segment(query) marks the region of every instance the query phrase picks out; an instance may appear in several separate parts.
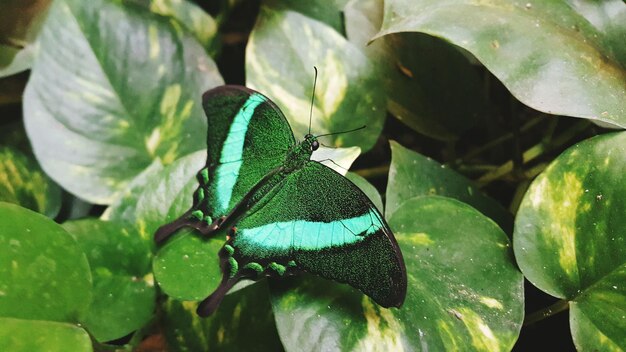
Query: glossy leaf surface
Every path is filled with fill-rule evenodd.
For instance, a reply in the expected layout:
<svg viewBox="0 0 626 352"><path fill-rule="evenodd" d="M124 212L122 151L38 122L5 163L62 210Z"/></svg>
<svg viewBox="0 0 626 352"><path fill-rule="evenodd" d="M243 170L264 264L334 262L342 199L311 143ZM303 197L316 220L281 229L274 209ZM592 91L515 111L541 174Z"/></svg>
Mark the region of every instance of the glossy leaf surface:
<svg viewBox="0 0 626 352"><path fill-rule="evenodd" d="M155 306L156 290L152 281L150 243L144 239L130 226L124 227L112 222L106 222L95 219L86 219L63 223L63 227L76 238L77 242L86 254L90 264L93 280L93 299L83 323L89 332L99 341L103 342L120 338L143 326L152 317Z"/></svg>
<svg viewBox="0 0 626 352"><path fill-rule="evenodd" d="M367 125L367 128L354 132L320 138L321 143L333 146L359 146L364 152L372 147L381 131L385 115L384 93L378 82L378 72L375 65L351 43L327 25L291 11L279 11L263 6L246 47L246 85L262 92L279 106L289 121L297 141L301 140L308 131L314 73L314 65L319 70L311 131L315 135L344 131Z"/></svg>
<svg viewBox="0 0 626 352"><path fill-rule="evenodd" d="M509 351L517 338L523 317L523 277L514 264L508 239L498 226L473 208L452 199L440 197L419 197L407 201L395 212L389 223L402 250L407 269L409 286L404 304L400 309L383 309L351 287L312 277L295 279L290 282L277 282L272 287L274 311L281 339L287 351L346 350L450 350Z"/></svg>
<svg viewBox="0 0 626 352"><path fill-rule="evenodd" d="M522 202L516 219L514 237L514 248L518 264L529 281L545 292L568 301L571 309L570 321L575 344L581 349L614 350L616 346L622 349L626 348L626 338L623 333L626 329L626 236L623 231L624 223L626 184L622 181L626 167L626 132L600 136L584 141L572 147L559 156L532 184Z"/></svg>
<svg viewBox="0 0 626 352"><path fill-rule="evenodd" d="M24 319L45 320L77 323L84 315L90 303L92 294L92 283L88 261L78 244L63 228L46 217L16 205L0 202L0 316Z"/></svg>
<svg viewBox="0 0 626 352"><path fill-rule="evenodd" d="M26 320L0 317L0 345L5 351L18 352L46 351L51 352L63 352L68 351L85 352L89 352L93 350L90 338L86 331L79 327L71 324L46 321Z"/></svg>
<svg viewBox="0 0 626 352"><path fill-rule="evenodd" d="M466 0L441 1L437 0L385 0L384 18L381 30L377 37L400 32L420 32L443 38L469 51L499 79L517 99L527 105L544 112L586 118L626 127L626 57L623 44L626 31L626 6L623 1L615 0L598 2L586 1L551 1L521 2L510 0L491 0L478 2Z"/></svg>
<svg viewBox="0 0 626 352"><path fill-rule="evenodd" d="M486 195L463 176L431 159L406 148L391 140L392 159L389 174L389 181L386 192L387 193L385 215L390 218L403 202L413 197L419 196L438 195L457 199L472 206L491 218L507 231L511 229L512 217L500 204Z"/></svg>
<svg viewBox="0 0 626 352"><path fill-rule="evenodd" d="M201 95L205 90L223 83L214 63L195 39L163 18L136 6L124 6L118 2L61 0L54 3L40 35L41 44L24 97L25 124L36 155L44 170L62 186L78 196L94 203L110 203L129 182L158 158L166 165L192 151L203 149L205 144L206 122L200 103Z"/></svg>
<svg viewBox="0 0 626 352"><path fill-rule="evenodd" d="M12 148L0 147L0 201L14 203L46 215L53 218L59 211L61 204L61 189L46 176L36 162L21 152Z"/></svg>
<svg viewBox="0 0 626 352"><path fill-rule="evenodd" d="M381 76L387 97L387 109L398 119L415 130L433 138L444 140L455 139L473 125L486 113L484 91L477 72L458 49L439 39L419 33L401 33L387 35L370 43L371 38L380 30L383 19L383 0L352 0L344 8L347 37L353 43L381 68L383 73Z"/></svg>

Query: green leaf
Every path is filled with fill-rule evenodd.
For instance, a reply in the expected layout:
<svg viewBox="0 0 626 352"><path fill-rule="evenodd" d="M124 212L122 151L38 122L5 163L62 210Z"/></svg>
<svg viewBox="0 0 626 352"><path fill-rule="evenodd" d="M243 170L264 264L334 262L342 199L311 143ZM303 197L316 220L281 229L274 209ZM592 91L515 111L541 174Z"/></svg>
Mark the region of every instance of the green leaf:
<svg viewBox="0 0 626 352"><path fill-rule="evenodd" d="M429 158L423 156L409 149L405 148L396 142L390 141L392 157L389 173L389 180L386 192L386 206L385 211L386 217L390 218L403 202L415 196L439 195L456 199L472 206L495 221L507 232L512 228L512 216L497 202L483 193L467 179L461 175Z"/></svg>
<svg viewBox="0 0 626 352"><path fill-rule="evenodd" d="M600 2L544 1L529 2L508 0L475 2L464 0L441 1L437 0L387 0L385 4L383 25L376 37L402 32L421 32L442 38L469 51L497 77L501 80L517 99L535 109L549 113L586 118L626 127L626 63L623 46L626 23L626 7L620 0L612 0ZM590 22L577 11L586 7L597 8L598 19ZM605 22L613 23L606 27Z"/></svg>
<svg viewBox="0 0 626 352"><path fill-rule="evenodd" d="M320 138L323 144L338 146L360 146L364 152L373 146L381 132L385 116L385 104L384 91L380 85L376 66L352 44L327 25L291 11L276 11L263 6L246 47L246 82L248 86L265 94L273 100L285 114L298 140L308 133L314 72L312 67L317 66L319 73L315 95L311 132L317 135L348 130L367 125L366 129Z"/></svg>
<svg viewBox="0 0 626 352"><path fill-rule="evenodd" d="M12 148L0 147L0 201L3 201L17 204L50 217L54 217L58 214L61 204L61 189L46 176L35 161L19 151Z"/></svg>
<svg viewBox="0 0 626 352"><path fill-rule="evenodd" d="M92 282L87 259L75 240L63 228L44 216L13 204L0 202L0 317L11 317L23 319L46 320L65 322L78 322L84 315L89 305L92 294Z"/></svg>
<svg viewBox="0 0 626 352"><path fill-rule="evenodd" d="M276 329L266 282L261 282L226 296L216 312L207 318L200 318L195 311L197 303L168 300L165 305L165 317L164 322L168 346L176 351L281 351L282 347Z"/></svg>
<svg viewBox="0 0 626 352"><path fill-rule="evenodd" d="M320 145L320 148L312 153L311 160L318 161L328 167L343 175L347 173L353 162L357 159L361 152L360 147L338 148L328 148Z"/></svg>
<svg viewBox="0 0 626 352"><path fill-rule="evenodd" d="M187 153L205 148L206 122L200 103L202 92L223 82L216 67L196 40L162 17L136 7L102 0L91 1L61 0L54 3L40 36L41 50L35 62L24 96L25 123L34 151L44 170L62 186L78 196L94 203L110 203L129 182L158 158L166 165Z"/></svg>
<svg viewBox="0 0 626 352"><path fill-rule="evenodd" d="M187 31L191 33L213 58L219 50L219 41L217 40L218 28L216 21L199 6L190 1L184 0L133 0L145 6L155 13L172 18Z"/></svg>
<svg viewBox="0 0 626 352"><path fill-rule="evenodd" d="M117 223L107 222L95 219L85 219L63 223L63 227L76 238L78 243L87 255L91 268L93 280L93 299L86 316L83 320L83 324L98 341L103 342L120 338L143 326L152 318L154 312L156 296L156 289L152 281L150 242L140 237L138 232L131 228L121 226Z"/></svg>
<svg viewBox="0 0 626 352"><path fill-rule="evenodd" d="M384 87L387 95L387 109L401 121L415 130L433 138L445 140L455 139L475 124L478 118L486 114L486 101L482 84L477 72L458 49L439 39L419 33L407 33L391 34L368 43L381 27L383 16L383 0L351 0L345 8L347 38L353 43L381 68Z"/></svg>
<svg viewBox="0 0 626 352"><path fill-rule="evenodd" d="M114 203L105 213L105 219L127 223L138 229L142 237L152 243L153 235L158 227L174 220L191 207L193 192L197 187L196 174L206 163L206 151L198 151L176 161L164 169L155 166L151 172L142 176L143 180L127 191L125 196ZM217 254L226 239L222 238L201 239L192 229L187 228L180 231L160 249L153 261L153 269L156 280L163 291L174 298L182 300L196 300L207 297L219 283L222 277Z"/></svg>
<svg viewBox="0 0 626 352"><path fill-rule="evenodd" d="M300 13L315 20L323 22L334 29L338 33L342 35L344 34L344 23L342 11L348 0L330 0L306 1L306 2L298 0L266 0L264 3L269 7L278 10L292 10Z"/></svg>
<svg viewBox="0 0 626 352"><path fill-rule="evenodd" d="M433 350L437 351L456 350L510 351L517 337L523 320L523 278L513 262L509 241L500 228L473 208L452 199L440 197L420 197L408 200L394 214L389 222L402 251L407 269L408 284L406 300L401 308L386 309L378 306L370 299L351 287L312 277L300 279L297 287L284 281L272 287L274 311L279 334L286 350L300 351L323 350Z"/></svg>
<svg viewBox="0 0 626 352"><path fill-rule="evenodd" d="M626 256L626 235L624 231L626 204L623 199L626 189L623 176L626 169L626 157L622 151L626 141L626 133L616 133L591 138L572 147L555 159L545 171L533 181L522 202L515 221L514 246L517 261L526 278L540 289L552 295L569 301L571 312L570 321L575 344L581 351L592 345L594 350L610 350L612 345L626 349Z"/></svg>
<svg viewBox="0 0 626 352"><path fill-rule="evenodd" d="M382 199L377 189L370 183L364 178L357 174L352 172L349 172L344 176L362 190L368 197L373 203L379 211L379 212L383 213L383 206Z"/></svg>
<svg viewBox="0 0 626 352"><path fill-rule="evenodd" d="M36 50L35 40L47 13L51 0L33 0L26 2L19 0L5 0L0 5L0 44L0 78L21 72L30 68L32 64Z"/></svg>
<svg viewBox="0 0 626 352"><path fill-rule="evenodd" d="M71 324L45 321L27 320L8 318L0 318L0 344L4 351L17 352L29 352L36 351L59 352L71 351L80 352L88 352L93 350L89 335L81 328Z"/></svg>

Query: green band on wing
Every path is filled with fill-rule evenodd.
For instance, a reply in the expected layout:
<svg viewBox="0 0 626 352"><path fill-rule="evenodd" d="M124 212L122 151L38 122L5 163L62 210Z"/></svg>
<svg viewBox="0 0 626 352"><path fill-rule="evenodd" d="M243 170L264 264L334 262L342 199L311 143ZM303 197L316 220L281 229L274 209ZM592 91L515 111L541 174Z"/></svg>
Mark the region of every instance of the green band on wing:
<svg viewBox="0 0 626 352"><path fill-rule="evenodd" d="M229 205L232 195L233 189L238 178L242 162L245 138L248 128L251 119L257 106L265 101L264 97L255 93L248 98L232 121L228 134L222 148L219 162L221 163L216 170L216 189L217 205L220 207L219 212L224 212L229 209Z"/></svg>
<svg viewBox="0 0 626 352"><path fill-rule="evenodd" d="M240 229L234 240L235 246L241 249L244 254L252 254L260 250L272 252L276 254L285 254L292 250L316 250L355 243L360 241L384 227L379 217L372 209L366 213L356 217L329 222L316 222L301 220L297 220L286 222L277 222L247 229Z"/></svg>

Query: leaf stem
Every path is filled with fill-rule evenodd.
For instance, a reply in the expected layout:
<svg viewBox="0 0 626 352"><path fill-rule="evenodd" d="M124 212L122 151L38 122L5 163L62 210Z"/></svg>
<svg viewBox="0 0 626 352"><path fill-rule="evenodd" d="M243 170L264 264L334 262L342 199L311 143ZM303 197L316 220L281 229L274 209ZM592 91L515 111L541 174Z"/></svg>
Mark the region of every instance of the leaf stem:
<svg viewBox="0 0 626 352"><path fill-rule="evenodd" d="M560 300L555 303L545 308L541 309L526 316L523 323L523 326L531 325L537 322L557 314L569 308L569 301L565 300Z"/></svg>
<svg viewBox="0 0 626 352"><path fill-rule="evenodd" d="M590 124L588 121L584 120L575 124L570 128L558 136L548 143L543 141L533 146L525 151L522 156L524 165L540 156L545 152L558 147L562 146L581 132ZM513 161L509 160L494 170L487 173L480 177L477 182L481 187L508 174L513 170Z"/></svg>
<svg viewBox="0 0 626 352"><path fill-rule="evenodd" d="M383 166L379 166L370 168L361 169L354 171L357 174L367 179L382 177L386 176L388 174L389 170L389 165L381 165Z"/></svg>
<svg viewBox="0 0 626 352"><path fill-rule="evenodd" d="M472 158L486 151L496 147L505 142L513 138L514 134L511 132L503 135L471 151L462 157L455 160L452 164L457 165L463 164L464 161ZM530 120L526 123L520 128L520 133L523 133L546 119L539 117Z"/></svg>

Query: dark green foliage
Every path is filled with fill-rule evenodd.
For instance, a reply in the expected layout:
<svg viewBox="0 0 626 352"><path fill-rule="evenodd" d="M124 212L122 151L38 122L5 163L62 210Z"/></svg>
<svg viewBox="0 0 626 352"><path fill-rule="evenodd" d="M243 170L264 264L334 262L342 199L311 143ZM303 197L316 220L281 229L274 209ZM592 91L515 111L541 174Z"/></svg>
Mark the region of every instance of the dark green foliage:
<svg viewBox="0 0 626 352"><path fill-rule="evenodd" d="M545 340L555 342L561 350L626 351L626 299L624 241L624 132L605 129L626 127L626 6L623 0L483 1L455 0L244 0L224 1L158 0L7 0L0 4L0 201L0 221L0 351L170 350L175 351L461 350L465 351L546 350ZM202 94L225 83L253 88L272 100L250 100L250 110L263 117L249 125L240 154L236 177L226 177L232 169L219 170L224 145L240 106L250 99L250 90L238 88L215 90L202 100ZM389 232L394 233L406 267L406 298L401 308L383 308L370 297L389 297L396 290L379 282L398 276L398 253ZM362 130L317 138L322 147L311 154L294 149L307 133L318 135L365 126ZM215 312L204 320L195 314L199 301L216 291L224 298ZM162 224L178 220L175 227L191 224L157 247L152 237ZM242 201L231 221L217 232L208 229ZM320 236L269 237L268 233L310 233L320 230ZM319 73L311 110L314 65ZM285 164L293 173L271 172ZM361 240L352 235L354 227L365 233ZM361 191L336 173L346 175Z"/></svg>

